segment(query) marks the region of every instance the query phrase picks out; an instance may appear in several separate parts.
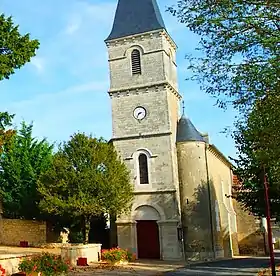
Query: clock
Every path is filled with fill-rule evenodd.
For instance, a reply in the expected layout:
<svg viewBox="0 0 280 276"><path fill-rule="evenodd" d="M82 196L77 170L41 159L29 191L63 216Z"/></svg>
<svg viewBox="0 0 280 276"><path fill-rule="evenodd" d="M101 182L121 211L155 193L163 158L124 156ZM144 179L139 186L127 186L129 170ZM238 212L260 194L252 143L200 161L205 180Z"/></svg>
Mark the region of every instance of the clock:
<svg viewBox="0 0 280 276"><path fill-rule="evenodd" d="M133 114L134 118L140 121L141 120L143 120L146 116L147 113L145 108L140 106L139 106L135 108Z"/></svg>

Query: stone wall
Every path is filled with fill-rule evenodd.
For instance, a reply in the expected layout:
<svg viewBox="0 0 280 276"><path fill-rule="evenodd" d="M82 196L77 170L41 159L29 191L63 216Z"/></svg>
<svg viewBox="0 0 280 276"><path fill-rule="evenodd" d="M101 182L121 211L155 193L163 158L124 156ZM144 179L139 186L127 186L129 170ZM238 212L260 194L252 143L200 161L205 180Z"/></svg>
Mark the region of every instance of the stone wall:
<svg viewBox="0 0 280 276"><path fill-rule="evenodd" d="M205 158L205 142L185 142L183 143L177 143L178 155L178 164L180 180L180 189L182 213L182 219L184 238L186 259L195 260L202 260L213 257L213 251L211 229L210 207L209 200L209 191L207 183L207 174Z"/></svg>
<svg viewBox="0 0 280 276"><path fill-rule="evenodd" d="M177 232L177 228L179 220L177 211L177 206L175 194L175 191L171 192L136 194L131 213L132 214L122 215L117 221L118 245L122 248L127 248L138 256L137 224L137 222L142 220L147 221L145 220L157 221L159 230L160 254L162 260L179 260L182 258L180 245L178 239Z"/></svg>
<svg viewBox="0 0 280 276"><path fill-rule="evenodd" d="M168 81L177 90L177 79L175 54L176 46L165 31L155 31L139 35L128 37L124 39L115 40L107 43L109 57L110 77L110 92L121 90L125 88L139 87L143 85L148 86L152 84L164 82ZM142 74L134 77L131 73L131 53L134 49L138 49L141 54Z"/></svg>
<svg viewBox="0 0 280 276"><path fill-rule="evenodd" d="M5 245L9 245L18 246L20 243L20 241L28 241L29 246L34 246L46 243L46 238L47 234L46 227L46 222L31 221L27 220L9 219L0 219L1 221L0 244Z"/></svg>
<svg viewBox="0 0 280 276"><path fill-rule="evenodd" d="M241 255L263 255L265 252L265 244L263 231L261 229L261 221L256 217L250 214L242 208L241 204L234 199L233 198L233 203L235 211L237 216L238 240L239 251Z"/></svg>
<svg viewBox="0 0 280 276"><path fill-rule="evenodd" d="M232 201L230 197L232 188L232 174L231 165L228 161L219 151L214 145L209 145L207 148L207 157L209 173L209 178L211 193L211 199L212 215L213 223L215 230L215 246L217 251L222 250L224 251L224 257L232 257L232 255L238 255L237 232L238 230L236 218L236 215Z"/></svg>
<svg viewBox="0 0 280 276"><path fill-rule="evenodd" d="M272 224L272 233L273 237L275 240L275 246L274 244L275 249L279 250L280 248L280 227L279 223L275 222L277 221L272 221L271 226Z"/></svg>
<svg viewBox="0 0 280 276"><path fill-rule="evenodd" d="M5 276L9 276L15 274L19 272L18 267L21 261L22 256L23 257L26 257L26 255L22 255L18 256L11 256L8 258L4 258L0 257L0 263L1 267L5 269Z"/></svg>
<svg viewBox="0 0 280 276"><path fill-rule="evenodd" d="M131 172L131 182L134 187L135 193L134 203L131 214L123 215L117 222L118 246L128 248L137 253L137 234L136 223L139 209L147 211L153 208L161 215L156 218L159 230L161 258L166 259L182 258L177 235L177 226L180 220L179 189L177 163L177 154L175 145L179 103L179 95L177 90L176 53L176 46L165 31L157 31L112 41L107 43L109 57L110 77L110 85L109 94L111 98L113 131L113 142L117 150ZM137 48L141 54L141 65L142 73L138 75L133 75L131 69L131 52ZM140 184L139 154L146 154L148 163L148 183ZM142 106L147 110L146 118L140 122L135 119L133 115L134 109L138 106Z"/></svg>
<svg viewBox="0 0 280 276"><path fill-rule="evenodd" d="M238 254L236 215L231 200L227 195L231 194L232 182L232 178L231 165L223 155L217 150L215 146L207 144L203 142L186 142L177 144L180 181L182 213L184 232L185 249L187 257L197 258L201 259L210 258L214 256L213 252L215 251L215 258L231 257Z"/></svg>
<svg viewBox="0 0 280 276"><path fill-rule="evenodd" d="M72 266L76 266L78 258L81 257L87 258L87 262L90 263L94 262L97 263L101 258L101 244L89 244L85 245L73 245L63 246L61 249L61 255L63 260L66 261L70 260L70 265Z"/></svg>

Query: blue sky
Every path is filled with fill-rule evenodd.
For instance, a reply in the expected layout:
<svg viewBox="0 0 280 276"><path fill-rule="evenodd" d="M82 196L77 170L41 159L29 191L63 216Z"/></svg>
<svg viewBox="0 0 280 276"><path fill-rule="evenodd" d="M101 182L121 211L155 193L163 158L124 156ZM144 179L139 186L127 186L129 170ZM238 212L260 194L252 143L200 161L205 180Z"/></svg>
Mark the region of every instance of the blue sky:
<svg viewBox="0 0 280 276"><path fill-rule="evenodd" d="M109 79L106 47L104 41L110 32L117 3L117 0L49 0L45 1L31 0L0 0L0 13L13 16L15 23L20 25L20 33L31 33L31 37L39 39L41 45L36 57L28 64L14 74L9 80L5 80L0 83L0 91L1 95L0 110L16 114L15 122L17 125L23 120L34 123L34 135L40 138L45 137L52 142L60 142L68 139L71 134L80 131L110 139L111 135L111 119L110 100L107 93L109 86ZM235 154L234 144L231 138L220 132L226 127L232 125L234 118L234 111L224 111L213 105L216 101L200 91L198 84L185 80L188 73L186 67L188 63L185 58L186 54L193 53L199 39L189 31L166 11L166 7L174 2L174 0L159 0L159 4L168 30L178 46L177 62L180 92L183 96L186 104L186 112L200 132L209 132L210 142L215 144L226 156Z"/></svg>

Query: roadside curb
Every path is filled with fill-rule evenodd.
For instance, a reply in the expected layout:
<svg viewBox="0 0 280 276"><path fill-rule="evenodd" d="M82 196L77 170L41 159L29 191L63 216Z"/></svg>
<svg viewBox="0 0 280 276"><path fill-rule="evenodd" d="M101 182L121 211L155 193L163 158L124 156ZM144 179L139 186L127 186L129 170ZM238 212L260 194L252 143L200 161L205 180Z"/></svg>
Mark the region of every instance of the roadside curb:
<svg viewBox="0 0 280 276"><path fill-rule="evenodd" d="M220 259L209 260L203 261L196 261L186 262L186 263L185 267L189 267L195 265L205 264L214 263L222 261L227 261L236 259L234 258L222 258Z"/></svg>
<svg viewBox="0 0 280 276"><path fill-rule="evenodd" d="M252 256L234 256L230 258L223 258L210 260L202 261L193 261L187 262L185 263L185 267L189 267L195 265L206 264L215 263L223 261L230 261L240 259L258 258L262 258L264 257Z"/></svg>
<svg viewBox="0 0 280 276"><path fill-rule="evenodd" d="M155 263L154 266L155 268L158 264L161 268L160 271L156 272L150 271L151 274L148 273L143 275L155 276L172 275L173 272L184 269L189 269L197 265L205 265L207 268L207 265L222 262L238 260L243 259L257 258L259 257L249 256L234 256L230 258L222 258L211 260L199 261L188 261L182 262L184 261L165 262L163 261L159 263ZM142 266L143 269L145 266L142 262L138 263L138 265L137 262L133 264ZM165 266L164 270L162 268ZM147 265L150 266L150 265L151 264Z"/></svg>

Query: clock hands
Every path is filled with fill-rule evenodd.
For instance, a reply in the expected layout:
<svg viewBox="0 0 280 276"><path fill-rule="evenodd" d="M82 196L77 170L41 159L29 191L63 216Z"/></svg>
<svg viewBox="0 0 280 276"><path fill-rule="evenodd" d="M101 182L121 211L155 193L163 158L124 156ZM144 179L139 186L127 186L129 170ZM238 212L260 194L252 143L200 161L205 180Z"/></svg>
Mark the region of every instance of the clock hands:
<svg viewBox="0 0 280 276"><path fill-rule="evenodd" d="M137 118L139 118L139 117L142 113L142 111L139 111L137 114Z"/></svg>

